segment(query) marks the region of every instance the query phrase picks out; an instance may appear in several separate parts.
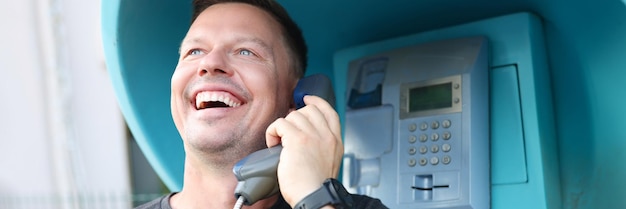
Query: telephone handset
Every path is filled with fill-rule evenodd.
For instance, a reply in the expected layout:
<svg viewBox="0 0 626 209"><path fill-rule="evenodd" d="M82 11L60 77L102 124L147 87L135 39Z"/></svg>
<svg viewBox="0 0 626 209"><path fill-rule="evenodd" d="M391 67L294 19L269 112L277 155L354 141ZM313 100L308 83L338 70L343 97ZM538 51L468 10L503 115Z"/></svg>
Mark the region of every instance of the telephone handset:
<svg viewBox="0 0 626 209"><path fill-rule="evenodd" d="M235 191L235 196L238 200L235 209L242 204L251 205L257 201L278 193L277 166L282 148L281 144L270 148L260 150L253 153L244 158L235 164L233 171L238 181ZM303 99L305 95L315 95L324 99L334 107L335 101L335 97L330 79L322 74L317 74L305 77L300 80L295 88L293 96L297 110L298 109L305 106Z"/></svg>

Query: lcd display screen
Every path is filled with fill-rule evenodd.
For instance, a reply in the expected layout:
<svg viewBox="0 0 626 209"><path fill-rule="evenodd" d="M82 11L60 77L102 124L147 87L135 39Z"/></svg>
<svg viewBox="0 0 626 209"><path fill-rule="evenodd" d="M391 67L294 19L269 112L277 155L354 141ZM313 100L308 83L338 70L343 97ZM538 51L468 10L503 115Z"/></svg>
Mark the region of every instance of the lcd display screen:
<svg viewBox="0 0 626 209"><path fill-rule="evenodd" d="M442 84L421 87L413 88L409 90L409 112L413 112L444 108L448 108L452 107L452 83L446 83Z"/></svg>

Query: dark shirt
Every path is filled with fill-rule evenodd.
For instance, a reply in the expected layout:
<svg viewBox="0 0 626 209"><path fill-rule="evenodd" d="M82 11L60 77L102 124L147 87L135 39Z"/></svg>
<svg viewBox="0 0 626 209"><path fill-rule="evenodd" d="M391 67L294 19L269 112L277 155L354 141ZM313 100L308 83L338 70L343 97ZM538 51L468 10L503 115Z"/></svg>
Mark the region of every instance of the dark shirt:
<svg viewBox="0 0 626 209"><path fill-rule="evenodd" d="M351 194L354 202L354 209L389 209L383 205L379 199L375 199L367 196ZM170 197L176 193L170 193L172 194L165 195L161 197L139 206L134 209L172 209L169 203ZM287 204L281 196L276 203L272 207L272 209L291 209L288 203Z"/></svg>

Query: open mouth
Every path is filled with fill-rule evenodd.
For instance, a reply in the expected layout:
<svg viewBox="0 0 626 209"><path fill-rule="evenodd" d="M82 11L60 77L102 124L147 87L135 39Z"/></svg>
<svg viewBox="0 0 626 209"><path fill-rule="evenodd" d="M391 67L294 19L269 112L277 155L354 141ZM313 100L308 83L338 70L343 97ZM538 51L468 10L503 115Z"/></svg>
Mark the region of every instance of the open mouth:
<svg viewBox="0 0 626 209"><path fill-rule="evenodd" d="M198 110L210 108L226 108L237 107L242 104L234 98L231 98L227 93L221 92L199 92L196 96L196 100L195 102L197 111Z"/></svg>

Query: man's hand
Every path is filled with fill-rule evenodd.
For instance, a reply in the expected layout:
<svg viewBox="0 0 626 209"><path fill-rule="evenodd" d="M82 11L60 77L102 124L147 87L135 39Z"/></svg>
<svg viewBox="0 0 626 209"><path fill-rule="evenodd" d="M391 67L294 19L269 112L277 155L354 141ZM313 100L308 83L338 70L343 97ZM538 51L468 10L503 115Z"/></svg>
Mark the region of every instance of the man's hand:
<svg viewBox="0 0 626 209"><path fill-rule="evenodd" d="M284 118L279 118L269 126L266 132L266 144L271 147L282 143L283 148L278 166L277 174L281 192L284 198L292 207L306 196L322 186L325 179L337 177L342 160L343 148L339 118L337 113L326 101L319 97L308 95L303 98L306 106L290 113Z"/></svg>

